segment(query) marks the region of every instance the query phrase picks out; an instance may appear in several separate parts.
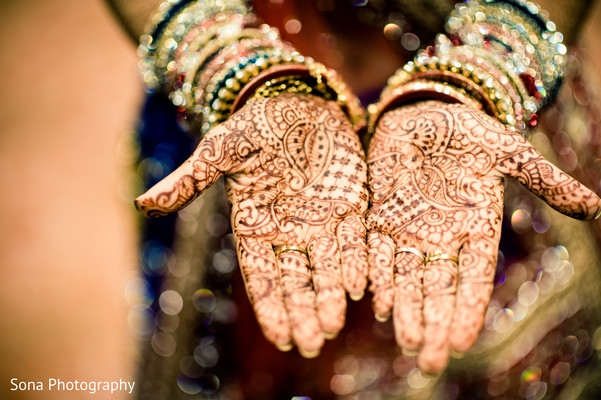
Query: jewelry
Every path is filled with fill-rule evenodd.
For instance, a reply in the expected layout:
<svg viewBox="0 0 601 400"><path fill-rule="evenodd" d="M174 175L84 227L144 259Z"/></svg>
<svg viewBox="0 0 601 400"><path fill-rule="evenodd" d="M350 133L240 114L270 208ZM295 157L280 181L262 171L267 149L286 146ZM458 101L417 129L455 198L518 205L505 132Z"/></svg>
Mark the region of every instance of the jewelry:
<svg viewBox="0 0 601 400"><path fill-rule="evenodd" d="M276 257L278 257L285 252L296 251L300 252L306 255L308 255L308 254L307 250L301 247L297 246L284 244L285 245L280 245L274 248L274 252Z"/></svg>
<svg viewBox="0 0 601 400"><path fill-rule="evenodd" d="M377 104L368 108L370 113L368 134L372 134L380 115L388 108L411 99L439 99L471 105L479 103L477 107L505 124L512 130L521 131L528 125L536 126L538 110L553 99L563 76L566 59L566 46L562 43L563 35L555 30L555 24L545 19L545 13L534 3L524 0L468 0L456 6L446 22L447 35L438 34L435 45L423 50L410 62L391 77ZM426 85L426 81L434 82L440 86Z"/></svg>
<svg viewBox="0 0 601 400"><path fill-rule="evenodd" d="M425 263L425 255L423 252L416 248L412 247L401 247L396 250L396 253L410 253L415 255L418 257Z"/></svg>
<svg viewBox="0 0 601 400"><path fill-rule="evenodd" d="M431 262L442 260L448 260L457 263L459 262L459 258L457 256L451 255L445 253L440 250L437 250L436 252L430 253L427 254L424 260L424 264L427 264Z"/></svg>
<svg viewBox="0 0 601 400"><path fill-rule="evenodd" d="M365 125L365 115L359 100L336 72L299 54L291 45L281 40L278 31L264 24L259 25L257 17L252 14L244 0L168 0L163 3L140 39L139 55L142 78L149 92L160 90L166 93L180 114L179 122L184 128L204 134L213 127L226 120L237 107L256 96L273 97L284 92L315 94L329 101L335 101L348 116L357 132ZM274 66L284 66L289 64L296 64L293 70L301 69L301 73L280 74L286 69L276 70L275 76L270 75ZM252 79L268 71L261 77L260 84ZM252 83L253 90L245 90L246 86ZM243 100L238 100L241 93Z"/></svg>

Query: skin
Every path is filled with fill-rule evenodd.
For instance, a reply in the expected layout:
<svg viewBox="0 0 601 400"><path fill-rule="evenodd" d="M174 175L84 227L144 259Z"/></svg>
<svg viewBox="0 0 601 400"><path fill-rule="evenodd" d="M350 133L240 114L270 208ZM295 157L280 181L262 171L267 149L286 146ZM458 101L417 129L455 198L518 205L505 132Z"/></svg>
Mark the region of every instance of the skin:
<svg viewBox="0 0 601 400"><path fill-rule="evenodd" d="M599 215L601 208L599 197L543 158L522 136L481 112L467 106L430 101L423 101L386 112L380 119L368 152L368 164L372 205L366 217L368 232L370 290L374 293L373 306L378 319L392 315L397 343L407 351L418 352L417 364L424 372L438 373L446 366L451 349L461 353L471 348L477 339L492 290L501 230L503 205L503 179L507 176L514 178L557 210L574 218L589 219ZM403 251L402 247L412 247L426 254L441 251L459 259L427 262L413 252Z"/></svg>
<svg viewBox="0 0 601 400"><path fill-rule="evenodd" d="M223 175L225 180L239 262L249 298L266 338L285 351L294 343L303 355L309 357L317 355L326 337L335 336L345 324L346 292L355 298L360 298L367 283L367 257L366 234L363 217L368 201L366 164L359 140L347 118L336 104L317 97L294 94L282 94L275 98L259 98L246 105L226 121L206 134L192 156L174 172L136 200L136 206L145 215L155 217L179 210L190 202ZM301 247L307 251L288 251L276 256L273 249L284 244Z"/></svg>

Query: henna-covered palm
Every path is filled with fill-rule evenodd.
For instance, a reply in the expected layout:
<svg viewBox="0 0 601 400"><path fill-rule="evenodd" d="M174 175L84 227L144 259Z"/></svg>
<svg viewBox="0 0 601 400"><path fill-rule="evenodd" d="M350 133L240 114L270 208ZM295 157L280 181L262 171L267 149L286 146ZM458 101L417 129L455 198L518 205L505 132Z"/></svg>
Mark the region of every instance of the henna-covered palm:
<svg viewBox="0 0 601 400"><path fill-rule="evenodd" d="M463 105L454 105L433 101L426 101L387 111L379 121L368 152L368 167L373 205L367 215L371 289L374 295L373 304L377 317L387 318L392 312L397 343L408 351L418 351L418 366L428 372L439 372L448 362L450 350L465 352L476 342L492 290L502 223L504 176L513 177L560 212L582 220L595 217L600 211L600 200L595 194L548 162L521 136L479 111ZM419 251L427 254L440 251L452 257L424 263Z"/></svg>
<svg viewBox="0 0 601 400"><path fill-rule="evenodd" d="M361 297L367 282L367 251L363 215L367 207L367 169L359 140L348 120L337 105L314 96L283 94L271 99L259 98L246 105L226 121L209 132L202 140L192 156L174 172L135 201L138 209L147 216L159 216L181 209L224 174L239 261L247 292L265 336L277 346L285 350L294 342L305 356L316 355L327 336L337 334L344 324L346 306L345 289L354 297ZM306 253L297 250L283 252L277 257L273 249L284 244L306 249Z"/></svg>

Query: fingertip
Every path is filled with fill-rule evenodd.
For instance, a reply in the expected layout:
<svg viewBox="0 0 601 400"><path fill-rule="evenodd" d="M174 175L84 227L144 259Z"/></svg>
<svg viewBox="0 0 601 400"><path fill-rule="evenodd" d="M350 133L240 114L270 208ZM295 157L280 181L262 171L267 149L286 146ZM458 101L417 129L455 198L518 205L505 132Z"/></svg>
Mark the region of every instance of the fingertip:
<svg viewBox="0 0 601 400"><path fill-rule="evenodd" d="M356 301L357 301L361 300L364 296L364 290L356 290L353 292L349 292L349 296L351 300Z"/></svg>
<svg viewBox="0 0 601 400"><path fill-rule="evenodd" d="M338 335L340 331L339 329L338 331L334 332L325 332L324 330L324 338L327 340L331 340L335 339Z"/></svg>
<svg viewBox="0 0 601 400"><path fill-rule="evenodd" d="M316 358L320 353L320 349L314 350L306 350L302 348L299 347L298 350L300 355L305 358L308 359Z"/></svg>
<svg viewBox="0 0 601 400"><path fill-rule="evenodd" d="M464 332L461 334L455 332L457 331L453 331L450 336L450 343L452 350L455 354L462 354L468 351L474 346L477 339L477 334L475 334Z"/></svg>
<svg viewBox="0 0 601 400"><path fill-rule="evenodd" d="M277 349L283 352L287 352L291 350L293 347L292 343L288 343L290 342L283 344L274 343Z"/></svg>
<svg viewBox="0 0 601 400"><path fill-rule="evenodd" d="M424 349L418 354L417 359L417 366L423 373L428 374L438 374L443 371L448 363L450 356L450 351L446 346L445 348L441 348L436 351L432 351L432 349Z"/></svg>
<svg viewBox="0 0 601 400"><path fill-rule="evenodd" d="M461 352L452 347L451 350L451 357L457 359L461 359L465 357L465 352Z"/></svg>
<svg viewBox="0 0 601 400"><path fill-rule="evenodd" d="M168 214L158 210L155 203L149 198L144 194L137 197L134 201L134 205L136 208L136 210L144 216L150 218L154 218L164 216Z"/></svg>
<svg viewBox="0 0 601 400"><path fill-rule="evenodd" d="M375 312L374 317L378 322L382 322L383 323L388 321L390 317L390 314L386 315L383 315L376 313Z"/></svg>

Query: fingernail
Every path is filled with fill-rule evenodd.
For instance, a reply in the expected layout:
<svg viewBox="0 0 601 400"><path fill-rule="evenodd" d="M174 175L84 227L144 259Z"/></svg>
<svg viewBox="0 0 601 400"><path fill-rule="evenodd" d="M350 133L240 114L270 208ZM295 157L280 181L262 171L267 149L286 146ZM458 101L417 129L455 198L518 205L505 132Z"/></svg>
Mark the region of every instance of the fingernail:
<svg viewBox="0 0 601 400"><path fill-rule="evenodd" d="M311 351L307 351L301 348L298 349L298 350L301 356L302 356L305 358L310 359L314 358L318 356L320 352L319 350Z"/></svg>
<svg viewBox="0 0 601 400"><path fill-rule="evenodd" d="M357 301L362 299L364 295L364 291L359 292L361 293L354 293L356 294L350 293L349 292L349 296L353 301Z"/></svg>
<svg viewBox="0 0 601 400"><path fill-rule="evenodd" d="M389 316L382 316L376 313L374 316L377 321L380 322L386 322L389 318Z"/></svg>
<svg viewBox="0 0 601 400"><path fill-rule="evenodd" d="M455 350L451 349L450 353L452 357L456 359L460 359L464 357L465 355L465 353L459 352Z"/></svg>
<svg viewBox="0 0 601 400"><path fill-rule="evenodd" d="M293 347L293 345L289 343L287 344L283 344L285 345L280 344L276 344L276 348L281 351L284 352L286 352L290 351Z"/></svg>
<svg viewBox="0 0 601 400"><path fill-rule="evenodd" d="M427 379L437 379L440 375L440 373L432 373L428 372L420 371L422 376L423 377Z"/></svg>
<svg viewBox="0 0 601 400"><path fill-rule="evenodd" d="M402 351L403 355L413 357L418 355L419 351L417 350L409 350L405 348L403 348Z"/></svg>
<svg viewBox="0 0 601 400"><path fill-rule="evenodd" d="M336 338L338 336L338 332L332 333L324 332L324 338L328 340L332 340Z"/></svg>

